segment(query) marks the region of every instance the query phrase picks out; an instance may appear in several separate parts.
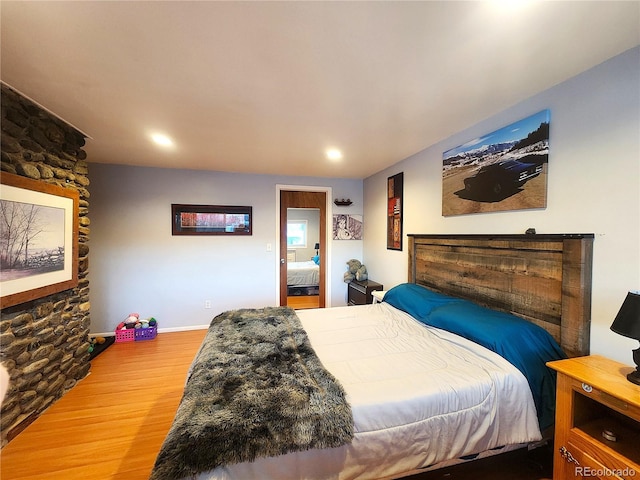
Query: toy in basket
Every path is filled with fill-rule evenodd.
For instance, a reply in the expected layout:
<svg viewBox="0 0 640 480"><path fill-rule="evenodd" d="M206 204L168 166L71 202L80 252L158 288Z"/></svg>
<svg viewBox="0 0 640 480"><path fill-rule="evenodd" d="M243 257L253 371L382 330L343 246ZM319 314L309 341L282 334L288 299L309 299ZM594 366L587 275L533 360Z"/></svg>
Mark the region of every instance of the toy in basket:
<svg viewBox="0 0 640 480"><path fill-rule="evenodd" d="M116 343L134 341L151 340L155 338L157 334L157 323L156 319L152 317L148 319L140 319L138 313L131 313L128 317L117 326L115 331L116 339Z"/></svg>

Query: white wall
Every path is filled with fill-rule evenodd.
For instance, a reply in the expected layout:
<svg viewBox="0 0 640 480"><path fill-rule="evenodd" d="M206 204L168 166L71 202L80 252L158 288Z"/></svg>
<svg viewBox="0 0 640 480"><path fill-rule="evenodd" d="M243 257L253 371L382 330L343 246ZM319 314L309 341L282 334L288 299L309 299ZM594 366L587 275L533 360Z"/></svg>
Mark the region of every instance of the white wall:
<svg viewBox="0 0 640 480"><path fill-rule="evenodd" d="M277 304L278 232L277 185L292 185L329 187L332 198L350 197L355 202L348 209L340 208L340 212L362 214L362 180L356 180L289 177L90 164L91 194L90 277L91 291L91 333L108 333L131 312L137 312L144 317L156 317L162 330L207 325L214 316L226 310L247 307L260 307ZM226 205L251 205L253 209L253 236L171 236L171 203ZM328 271L331 289L327 296L328 304L346 305L346 285L343 280L347 259L362 258L362 241L334 241L329 245L331 254ZM212 302L212 309L204 309L205 299ZM272 252L267 251L267 243L272 244Z"/></svg>
<svg viewBox="0 0 640 480"><path fill-rule="evenodd" d="M605 355L632 365L631 350L638 347L638 342L614 334L609 328L628 290L640 289L640 48L635 48L557 86L539 94L422 151L388 169L366 179L364 183L365 229L364 263L377 274L374 279L389 287L407 280L407 241L405 235L403 252L386 251L386 181L388 176L404 171L404 233L523 233L528 227L535 227L538 233L594 233L591 352ZM445 217L441 215L442 189L442 153L467 141L500 128L546 108L551 110L547 209Z"/></svg>

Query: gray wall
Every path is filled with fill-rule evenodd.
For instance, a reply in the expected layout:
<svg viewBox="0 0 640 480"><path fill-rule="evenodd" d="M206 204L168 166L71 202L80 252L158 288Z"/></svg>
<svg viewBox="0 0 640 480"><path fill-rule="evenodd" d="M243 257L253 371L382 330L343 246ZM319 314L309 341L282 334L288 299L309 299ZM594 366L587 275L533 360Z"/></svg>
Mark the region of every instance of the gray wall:
<svg viewBox="0 0 640 480"><path fill-rule="evenodd" d="M527 228L534 227L540 233L592 233L596 235L594 245L591 352L602 354L628 364L632 363L631 350L638 347L638 342L614 334L609 328L628 291L640 288L640 48L635 48L557 86L541 93L422 151L388 169L366 179L364 183L365 231L364 263L379 274L376 279L387 287L407 280L406 236L403 252L387 251L385 234L386 182L388 176L404 171L404 233L524 233ZM547 108L551 110L547 208L543 209L446 217L442 217L442 152Z"/></svg>
<svg viewBox="0 0 640 480"><path fill-rule="evenodd" d="M207 325L216 314L231 309L245 307L259 307L277 304L278 272L277 185L292 185L330 187L330 199L348 197L355 201L349 208L340 207L340 213L362 214L362 180L356 180L289 177L93 164L90 169L92 234L91 245L91 281L92 333L110 333L130 312L137 312L143 317L156 317L161 331ZM251 205L253 209L253 236L171 236L171 203L226 205ZM362 258L362 241L330 241L328 247L330 253L328 269L330 287L327 298L331 305L344 305L346 301L346 285L343 280L347 259ZM211 301L212 309L204 309L206 299ZM271 244L273 251L267 251L267 244Z"/></svg>

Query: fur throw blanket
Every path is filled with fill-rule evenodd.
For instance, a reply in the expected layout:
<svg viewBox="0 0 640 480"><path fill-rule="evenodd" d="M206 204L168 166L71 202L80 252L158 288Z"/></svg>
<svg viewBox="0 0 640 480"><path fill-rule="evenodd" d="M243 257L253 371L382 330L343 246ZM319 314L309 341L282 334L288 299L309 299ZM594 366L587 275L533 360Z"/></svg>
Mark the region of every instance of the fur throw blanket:
<svg viewBox="0 0 640 480"><path fill-rule="evenodd" d="M296 451L337 447L350 442L353 436L353 418L342 387L323 366L313 350L298 317L292 309L285 307L269 307L261 309L247 309L225 312L213 319L202 345L194 360L176 416L158 455L151 476L152 480L185 478L227 464L252 461L259 457L274 456Z"/></svg>

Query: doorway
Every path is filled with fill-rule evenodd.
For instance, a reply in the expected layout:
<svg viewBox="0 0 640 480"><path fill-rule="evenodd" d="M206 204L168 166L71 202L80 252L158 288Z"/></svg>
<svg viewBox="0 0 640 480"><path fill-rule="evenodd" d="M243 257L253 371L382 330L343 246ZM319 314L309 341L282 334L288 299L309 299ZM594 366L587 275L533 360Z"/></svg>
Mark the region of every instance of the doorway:
<svg viewBox="0 0 640 480"><path fill-rule="evenodd" d="M327 215L327 194L323 191L280 190L280 216L279 267L280 305L295 308L322 308L326 307L327 237L326 219ZM311 264L316 264L316 280L311 281L313 274ZM288 229L296 233L287 234ZM309 222L316 222L310 226Z"/></svg>

